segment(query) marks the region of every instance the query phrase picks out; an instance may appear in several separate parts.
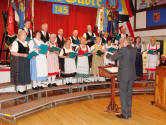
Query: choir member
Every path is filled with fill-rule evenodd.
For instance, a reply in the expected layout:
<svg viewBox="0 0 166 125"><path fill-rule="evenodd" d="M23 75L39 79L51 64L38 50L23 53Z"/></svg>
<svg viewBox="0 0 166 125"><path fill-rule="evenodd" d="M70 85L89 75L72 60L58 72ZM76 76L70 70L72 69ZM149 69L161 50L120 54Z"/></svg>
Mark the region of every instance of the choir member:
<svg viewBox="0 0 166 125"><path fill-rule="evenodd" d="M100 35L98 31L98 26L96 24L94 27L93 33L94 32L96 36L99 36Z"/></svg>
<svg viewBox="0 0 166 125"><path fill-rule="evenodd" d="M60 58L64 60L61 65L61 76L65 78L64 82L65 82L66 85L72 85L73 81L72 77L74 77L75 76L77 71L76 69L76 65L75 58L70 58L69 55L70 53L74 52L74 50L71 44L71 41L68 37L67 40L66 38L64 42L64 46L61 50L59 55L60 57Z"/></svg>
<svg viewBox="0 0 166 125"><path fill-rule="evenodd" d="M78 48L78 52L77 65L77 72L76 76L80 79L77 80L81 83L88 81L85 79L89 77L89 65L88 56L86 56L83 54L90 52L90 48L86 45L87 41L86 43L86 38L82 37L81 36L80 42L81 44L77 46L76 51Z"/></svg>
<svg viewBox="0 0 166 125"><path fill-rule="evenodd" d="M120 30L121 32L118 37L120 38L124 37L128 37L128 34L126 32L126 27L122 26L122 28ZM117 40L114 41L116 42L114 43L119 44L119 41Z"/></svg>
<svg viewBox="0 0 166 125"><path fill-rule="evenodd" d="M100 79L99 74L98 66L99 68L99 66L103 66L104 62L103 54L100 54L99 56L99 52L102 53L104 53L104 50L101 44L101 42L102 42L100 37L96 37L95 44L91 47L91 51L93 51L92 54L93 54L92 61L92 65L91 74L95 75L94 76L94 81L98 81Z"/></svg>
<svg viewBox="0 0 166 125"><path fill-rule="evenodd" d="M152 74L153 76L153 81L155 78L156 65L157 67L159 64L159 49L160 49L159 45L156 44L156 38L152 37L150 42L147 46L147 57L146 68L148 72L148 80L150 80Z"/></svg>
<svg viewBox="0 0 166 125"><path fill-rule="evenodd" d="M58 32L57 39L57 43L59 48L63 48L64 44L64 40L65 40L63 36L63 29L59 29Z"/></svg>
<svg viewBox="0 0 166 125"><path fill-rule="evenodd" d="M42 24L41 29L42 29L41 32L41 40L45 43L49 41L49 33L47 32L48 30L48 24Z"/></svg>
<svg viewBox="0 0 166 125"><path fill-rule="evenodd" d="M107 43L109 39L109 33L108 32L104 32L104 36L102 38L102 45L107 44Z"/></svg>
<svg viewBox="0 0 166 125"><path fill-rule="evenodd" d="M59 48L63 48L64 46L64 40L65 40L63 36L63 29L59 29L58 31L57 40L56 40ZM63 68L64 60L63 58L59 58L59 66L61 70Z"/></svg>
<svg viewBox="0 0 166 125"><path fill-rule="evenodd" d="M120 38L124 37L128 37L128 34L126 32L126 27L123 26L121 29L121 34L119 34Z"/></svg>
<svg viewBox="0 0 166 125"><path fill-rule="evenodd" d="M58 56L59 52L57 51L53 51L55 52L48 51L47 55L48 69L48 87L55 86L57 86L55 82L56 76L57 75L59 75L59 61ZM49 45L49 50L53 47L58 47L57 43L56 42L56 34L50 34L50 40L47 44Z"/></svg>
<svg viewBox="0 0 166 125"><path fill-rule="evenodd" d="M91 25L87 25L87 32L83 34L83 37L85 37L87 41L87 45L90 47L94 45L94 41L90 39L93 37L97 37L96 36L94 32L92 32L92 28Z"/></svg>
<svg viewBox="0 0 166 125"><path fill-rule="evenodd" d="M78 30L74 30L73 32L73 36L70 37L70 38L72 42L73 46L77 46L78 44L77 45L76 41L79 41L78 32Z"/></svg>
<svg viewBox="0 0 166 125"><path fill-rule="evenodd" d="M142 49L141 43L141 39L138 35L138 37L136 37L135 41L135 45L133 46L137 49L136 60L135 64L136 66L136 71L137 79L140 80L141 80L141 79L143 76L143 63L142 56L142 52L141 47Z"/></svg>
<svg viewBox="0 0 166 125"><path fill-rule="evenodd" d="M10 50L12 56L11 63L11 84L12 82L15 86L16 84L17 89L16 91L20 94L25 94L27 93L26 89L26 85L31 83L30 74L30 60L29 60L26 58L29 51L28 43L25 41L27 36L26 32L23 30L19 32L18 33L17 38L12 44L12 46Z"/></svg>
<svg viewBox="0 0 166 125"><path fill-rule="evenodd" d="M33 35L32 37L32 30L30 29L31 23L31 21L29 20L25 20L24 22L24 26L23 30L25 30L27 34L27 38L28 37L32 39Z"/></svg>
<svg viewBox="0 0 166 125"><path fill-rule="evenodd" d="M40 49L40 45L45 44L41 39L41 35L40 31L36 31L34 35L35 37L34 39L29 42L29 44L30 52L34 51L39 54L38 55L33 57L30 61L30 67L31 75L32 85L32 89L36 90L41 89L43 89L44 85L44 83L42 83L48 79L48 70L47 59L45 54L41 54L39 53Z"/></svg>
<svg viewBox="0 0 166 125"><path fill-rule="evenodd" d="M111 60L106 58L107 53L113 54L113 53L117 52L118 48L118 47L114 42L113 44L111 39L108 39L107 45L106 43L103 47L104 50L105 48L104 61L104 65L109 65L110 64L115 65L115 61L111 61ZM107 50L111 48L116 49L116 51L112 51L110 52Z"/></svg>
<svg viewBox="0 0 166 125"><path fill-rule="evenodd" d="M87 45L90 47L94 45L94 40L90 39L93 37L96 37L95 33L92 32L92 28L91 25L87 25L87 32L83 34L83 37L85 37L87 41ZM92 56L89 56L89 66L91 67L92 60Z"/></svg>

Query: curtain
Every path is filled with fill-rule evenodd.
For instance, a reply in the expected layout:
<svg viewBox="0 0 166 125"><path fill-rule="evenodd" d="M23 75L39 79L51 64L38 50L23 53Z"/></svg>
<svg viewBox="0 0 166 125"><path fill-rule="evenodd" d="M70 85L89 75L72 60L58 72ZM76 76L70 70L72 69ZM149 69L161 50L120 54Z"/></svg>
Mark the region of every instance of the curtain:
<svg viewBox="0 0 166 125"><path fill-rule="evenodd" d="M48 24L48 32L57 34L58 29L61 28L64 30L64 37L68 37L72 35L73 30L77 29L79 32L79 36L82 36L85 31L86 33L86 27L88 24L92 25L92 29L95 25L96 21L97 9L95 8L86 7L73 5L69 5L69 15L64 15L52 14L52 4L55 4L51 2L45 2L37 0L35 0L34 9L34 29L37 30L41 30L41 24L46 23Z"/></svg>
<svg viewBox="0 0 166 125"><path fill-rule="evenodd" d="M1 49L1 44L2 46L2 50L6 50L7 48L5 46L5 42L3 42L3 46L2 44L2 40L3 34L5 30L3 19L2 12L4 12L8 10L8 0L1 0L0 3L0 47ZM5 56L6 58L6 53L2 53L0 61L6 60L6 59Z"/></svg>

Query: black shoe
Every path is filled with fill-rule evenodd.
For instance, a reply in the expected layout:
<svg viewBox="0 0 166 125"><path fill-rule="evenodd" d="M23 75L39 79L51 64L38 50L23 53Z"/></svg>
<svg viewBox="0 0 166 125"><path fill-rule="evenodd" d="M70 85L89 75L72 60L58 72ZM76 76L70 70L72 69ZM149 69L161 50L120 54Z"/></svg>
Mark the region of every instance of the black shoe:
<svg viewBox="0 0 166 125"><path fill-rule="evenodd" d="M116 115L116 117L122 119L126 119L127 121L128 117L124 116L122 115L124 114L119 114L121 115Z"/></svg>
<svg viewBox="0 0 166 125"><path fill-rule="evenodd" d="M44 87L40 86L41 87L38 86L39 89L44 89Z"/></svg>
<svg viewBox="0 0 166 125"><path fill-rule="evenodd" d="M69 85L72 85L72 83L69 83Z"/></svg>
<svg viewBox="0 0 166 125"><path fill-rule="evenodd" d="M55 83L53 83L52 86L57 87L57 84Z"/></svg>
<svg viewBox="0 0 166 125"><path fill-rule="evenodd" d="M27 91L23 91L23 92L18 91L19 94L27 94Z"/></svg>
<svg viewBox="0 0 166 125"><path fill-rule="evenodd" d="M52 83L51 85L49 82L48 87L52 87Z"/></svg>
<svg viewBox="0 0 166 125"><path fill-rule="evenodd" d="M40 88L36 87L32 87L33 90L38 90Z"/></svg>

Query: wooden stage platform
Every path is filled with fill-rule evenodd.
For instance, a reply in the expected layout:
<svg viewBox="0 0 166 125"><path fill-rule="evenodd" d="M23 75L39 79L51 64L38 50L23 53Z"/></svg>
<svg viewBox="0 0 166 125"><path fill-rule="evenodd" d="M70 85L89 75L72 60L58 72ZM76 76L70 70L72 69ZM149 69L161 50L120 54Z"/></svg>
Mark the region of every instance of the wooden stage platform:
<svg viewBox="0 0 166 125"><path fill-rule="evenodd" d="M133 98L133 102L132 113L133 111L132 118L129 120L124 120L118 119L115 117L115 113L112 112L108 113L104 112L105 108L109 103L110 102L110 98L109 97L105 98L99 98L91 100L81 101L70 104L57 106L56 108L53 108L45 110L40 111L27 116L20 119L14 123L9 123L2 120L0 120L0 125L166 125L166 111L163 110L155 106L150 103L154 98L154 96L152 95L134 95ZM120 104L119 100L119 96L115 96L117 97L115 98L117 103Z"/></svg>
<svg viewBox="0 0 166 125"><path fill-rule="evenodd" d="M63 85L56 87L46 88L42 90L34 91L36 90L29 90L28 94L24 95L22 95L15 93L8 93L4 94L4 93L0 95L0 118L6 120L10 122L16 122L16 119L26 116L29 114L36 112L43 109L47 109L58 106L57 105L57 104L71 101L70 102L77 100L88 99L94 99L95 97L106 96L104 95L111 96L109 95L113 93L110 90L110 82L95 82L97 83L79 84L74 84L71 86ZM139 82L141 82L139 84L143 85L147 85L147 86L138 87L134 87L133 89L133 93L138 94L153 94L154 92L153 81L135 81L135 84ZM118 95L119 91L118 85L117 83L115 90L115 94ZM148 86L149 82L152 86Z"/></svg>

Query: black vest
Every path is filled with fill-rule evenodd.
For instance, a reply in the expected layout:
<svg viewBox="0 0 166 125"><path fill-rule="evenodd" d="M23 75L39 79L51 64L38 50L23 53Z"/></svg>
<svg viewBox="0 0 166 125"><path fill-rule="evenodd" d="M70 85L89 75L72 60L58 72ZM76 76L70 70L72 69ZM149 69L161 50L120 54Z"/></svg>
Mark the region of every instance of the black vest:
<svg viewBox="0 0 166 125"><path fill-rule="evenodd" d="M29 50L29 47L25 47L18 41L17 40L18 46L18 53L23 53L28 54Z"/></svg>
<svg viewBox="0 0 166 125"><path fill-rule="evenodd" d="M86 32L86 40L92 39L90 38L93 37L94 37L94 33L93 32L91 36L90 36L88 32ZM86 44L90 47L93 46L95 42L93 41L89 42Z"/></svg>
<svg viewBox="0 0 166 125"><path fill-rule="evenodd" d="M119 34L119 35L121 39L121 34ZM128 37L128 34L126 34L126 37Z"/></svg>
<svg viewBox="0 0 166 125"><path fill-rule="evenodd" d="M75 40L72 35L71 40L72 38L72 43L73 43L77 40L79 40L77 36L77 39Z"/></svg>
<svg viewBox="0 0 166 125"><path fill-rule="evenodd" d="M91 39L92 35L94 38L94 33L92 33L91 37L87 31L86 33L86 40L87 40Z"/></svg>
<svg viewBox="0 0 166 125"><path fill-rule="evenodd" d="M64 38L62 36L62 42L59 37L58 35L57 37L57 43L59 48L63 48L64 44Z"/></svg>
<svg viewBox="0 0 166 125"><path fill-rule="evenodd" d="M102 38L102 44L108 43L109 37L107 37L106 41L103 36Z"/></svg>
<svg viewBox="0 0 166 125"><path fill-rule="evenodd" d="M44 36L42 32L41 33L41 39L45 44L47 40L48 42L49 40L49 35L47 31L46 33L46 37Z"/></svg>

